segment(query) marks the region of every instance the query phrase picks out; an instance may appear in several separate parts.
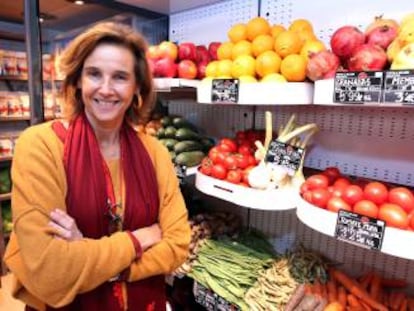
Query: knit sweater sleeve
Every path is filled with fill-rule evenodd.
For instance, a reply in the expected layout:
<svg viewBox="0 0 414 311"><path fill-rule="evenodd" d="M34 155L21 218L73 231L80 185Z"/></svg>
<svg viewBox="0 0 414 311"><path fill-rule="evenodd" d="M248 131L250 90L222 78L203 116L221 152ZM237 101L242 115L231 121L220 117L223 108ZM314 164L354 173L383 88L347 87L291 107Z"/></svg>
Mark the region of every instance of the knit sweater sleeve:
<svg viewBox="0 0 414 311"><path fill-rule="evenodd" d="M180 190L178 180L167 149L151 137L141 137L152 158L154 164L158 182L160 202L159 221L162 231L162 241L144 252L141 258L133 262L130 268L130 272L129 281L134 281L146 278L154 275L167 274L172 272L185 261L188 255L188 248L191 238L191 230L189 224L187 211L183 197Z"/></svg>
<svg viewBox="0 0 414 311"><path fill-rule="evenodd" d="M63 306L71 302L77 294L89 291L98 286L128 267L135 258L135 252L133 244L127 233L122 232L96 240L86 239L70 242L53 237L48 226L50 212L57 207L65 210L66 182L62 158L63 149L61 143L54 135L48 124L43 124L31 128L22 133L16 145L12 168L12 208L14 223L14 230L4 258L7 265L21 283L25 289L38 299L53 307Z"/></svg>

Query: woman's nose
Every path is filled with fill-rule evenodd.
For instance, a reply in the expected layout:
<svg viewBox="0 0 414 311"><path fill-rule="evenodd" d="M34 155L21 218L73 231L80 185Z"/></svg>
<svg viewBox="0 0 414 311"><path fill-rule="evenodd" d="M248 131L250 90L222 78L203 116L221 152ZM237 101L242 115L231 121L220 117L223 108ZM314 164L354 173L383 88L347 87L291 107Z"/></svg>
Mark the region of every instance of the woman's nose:
<svg viewBox="0 0 414 311"><path fill-rule="evenodd" d="M100 85L100 91L103 93L109 93L113 92L113 87L111 79L107 78L103 78Z"/></svg>

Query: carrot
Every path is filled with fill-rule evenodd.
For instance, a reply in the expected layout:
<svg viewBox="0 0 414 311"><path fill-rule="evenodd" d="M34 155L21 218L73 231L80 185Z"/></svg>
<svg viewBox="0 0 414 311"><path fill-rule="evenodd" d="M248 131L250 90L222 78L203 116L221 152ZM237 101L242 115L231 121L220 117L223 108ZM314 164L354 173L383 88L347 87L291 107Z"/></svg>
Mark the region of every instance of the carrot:
<svg viewBox="0 0 414 311"><path fill-rule="evenodd" d="M377 274L373 274L371 279L370 286L370 294L373 299L377 300L380 298L381 284L381 279L379 275Z"/></svg>
<svg viewBox="0 0 414 311"><path fill-rule="evenodd" d="M345 288L342 286L341 285L338 289L338 301L342 306L346 307L347 303L347 296Z"/></svg>
<svg viewBox="0 0 414 311"><path fill-rule="evenodd" d="M408 298L408 311L414 311L414 298Z"/></svg>
<svg viewBox="0 0 414 311"><path fill-rule="evenodd" d="M344 273L334 268L329 269L331 274L337 281L337 282L344 286L350 293L354 295L358 298L365 302L375 310L383 311L387 311L386 307L377 301L372 298L365 289L361 288L357 282Z"/></svg>
<svg viewBox="0 0 414 311"><path fill-rule="evenodd" d="M309 310L313 310L318 306L319 302L317 298L314 295L310 294L305 294L305 295L298 305L296 306L295 310L302 310L304 311Z"/></svg>
<svg viewBox="0 0 414 311"><path fill-rule="evenodd" d="M328 300L328 302L332 302L337 300L337 288L335 280L331 279L327 282Z"/></svg>
<svg viewBox="0 0 414 311"><path fill-rule="evenodd" d="M324 311L344 311L345 309L345 308L340 302L336 301L332 302L330 302L324 309Z"/></svg>
<svg viewBox="0 0 414 311"><path fill-rule="evenodd" d="M389 305L391 309L396 310L398 310L400 307L403 301L406 297L406 295L402 292L392 292L390 296L390 301Z"/></svg>
<svg viewBox="0 0 414 311"><path fill-rule="evenodd" d="M369 272L363 276L359 279L360 286L365 289L367 289L369 284L370 284L373 274L372 272Z"/></svg>
<svg viewBox="0 0 414 311"><path fill-rule="evenodd" d="M398 311L407 311L408 309L408 299L406 298L404 298Z"/></svg>
<svg viewBox="0 0 414 311"><path fill-rule="evenodd" d="M368 311L372 311L372 309L369 305L362 301L360 302L363 308L363 310Z"/></svg>
<svg viewBox="0 0 414 311"><path fill-rule="evenodd" d="M363 308L360 302L359 302L358 298L357 298L353 295L352 294L348 294L347 297L347 302L349 306L353 307L357 307L361 309Z"/></svg>
<svg viewBox="0 0 414 311"><path fill-rule="evenodd" d="M318 279L317 279L313 282L312 289L312 293L319 297L322 297L322 285Z"/></svg>

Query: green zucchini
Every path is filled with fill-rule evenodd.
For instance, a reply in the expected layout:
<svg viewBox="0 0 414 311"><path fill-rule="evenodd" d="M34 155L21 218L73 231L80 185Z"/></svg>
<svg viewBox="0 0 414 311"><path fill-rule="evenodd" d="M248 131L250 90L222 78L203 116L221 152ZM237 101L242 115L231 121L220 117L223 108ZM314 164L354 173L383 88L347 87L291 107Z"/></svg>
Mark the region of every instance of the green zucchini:
<svg viewBox="0 0 414 311"><path fill-rule="evenodd" d="M176 154L179 154L183 152L194 151L202 151L203 149L203 145L197 141L189 140L185 140L177 143L174 147L174 152L176 152Z"/></svg>
<svg viewBox="0 0 414 311"><path fill-rule="evenodd" d="M199 140L200 138L199 134L188 128L179 128L178 130L177 128L175 135L175 139L182 141L187 140Z"/></svg>
<svg viewBox="0 0 414 311"><path fill-rule="evenodd" d="M203 152L199 151L190 151L186 152L183 152L177 155L175 159L175 163L179 165L184 165L188 167L190 167L195 166L200 164L205 155Z"/></svg>
<svg viewBox="0 0 414 311"><path fill-rule="evenodd" d="M170 138L163 138L165 139L160 139L160 141L169 151L173 151L174 149L175 144L179 143L178 142L177 140Z"/></svg>

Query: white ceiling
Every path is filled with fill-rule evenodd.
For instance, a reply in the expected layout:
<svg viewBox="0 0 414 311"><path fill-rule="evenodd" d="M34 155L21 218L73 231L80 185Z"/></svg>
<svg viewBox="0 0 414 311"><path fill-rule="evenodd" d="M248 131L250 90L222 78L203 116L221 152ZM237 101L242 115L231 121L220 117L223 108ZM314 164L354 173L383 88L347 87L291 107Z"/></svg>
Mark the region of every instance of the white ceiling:
<svg viewBox="0 0 414 311"><path fill-rule="evenodd" d="M220 2L220 0L115 0L118 2L145 9L168 15L174 13L214 3Z"/></svg>

